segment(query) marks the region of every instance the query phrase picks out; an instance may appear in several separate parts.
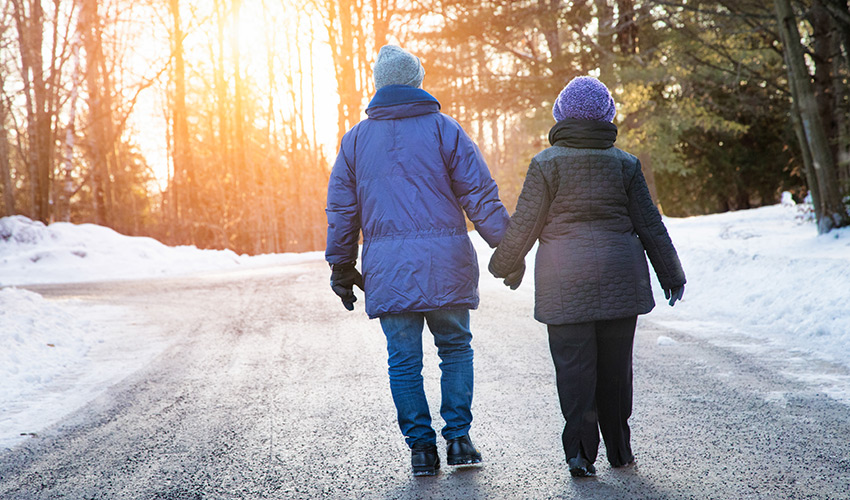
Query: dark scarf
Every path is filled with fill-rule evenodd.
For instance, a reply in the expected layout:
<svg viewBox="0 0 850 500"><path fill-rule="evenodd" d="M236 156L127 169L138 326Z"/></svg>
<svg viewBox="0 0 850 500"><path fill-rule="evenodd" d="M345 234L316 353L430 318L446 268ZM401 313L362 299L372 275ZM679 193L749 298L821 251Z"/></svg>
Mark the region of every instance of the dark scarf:
<svg viewBox="0 0 850 500"><path fill-rule="evenodd" d="M559 146L577 148L604 149L612 147L617 137L617 127L613 123L600 121L583 120L568 118L554 124L549 133L549 142L554 146Z"/></svg>

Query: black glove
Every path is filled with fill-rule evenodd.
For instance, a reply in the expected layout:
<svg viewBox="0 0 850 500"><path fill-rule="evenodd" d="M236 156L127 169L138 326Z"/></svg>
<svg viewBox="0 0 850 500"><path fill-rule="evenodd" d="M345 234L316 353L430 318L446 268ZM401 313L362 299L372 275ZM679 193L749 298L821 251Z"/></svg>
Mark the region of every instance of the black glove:
<svg viewBox="0 0 850 500"><path fill-rule="evenodd" d="M506 286L510 287L511 290L516 290L520 285L526 268L523 260L520 267L508 274L505 278L503 282Z"/></svg>
<svg viewBox="0 0 850 500"><path fill-rule="evenodd" d="M364 291L364 283L362 275L355 267L355 263L347 263L345 264L336 264L331 266L332 270L330 281L332 290L340 297L345 308L351 312L354 308L354 303L357 299L353 291L355 285Z"/></svg>
<svg viewBox="0 0 850 500"><path fill-rule="evenodd" d="M665 289L664 291L666 299L669 299L669 305L674 307L675 302L682 299L684 291L684 285L673 289Z"/></svg>

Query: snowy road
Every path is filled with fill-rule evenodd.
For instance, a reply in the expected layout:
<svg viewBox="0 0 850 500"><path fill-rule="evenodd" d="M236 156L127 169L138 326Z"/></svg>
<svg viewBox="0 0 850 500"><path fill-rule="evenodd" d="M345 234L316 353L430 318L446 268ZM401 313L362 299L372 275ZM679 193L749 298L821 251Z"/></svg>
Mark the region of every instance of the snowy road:
<svg viewBox="0 0 850 500"><path fill-rule="evenodd" d="M349 314L329 290L327 265L316 263L177 279L38 287L37 291L48 298L74 296L88 303L127 306L138 313L129 327L146 333L152 326L169 338L170 347L151 363L108 390L104 395L13 450L0 453L0 498L8 499L429 498L735 498L850 499L850 409L785 373L789 365L812 362L799 355L766 354L750 339L725 339L722 345L652 324L652 314L639 323L635 359L635 408L632 423L636 470L610 470L601 451L598 478L576 481L569 477L560 448L561 422L544 327L531 320L529 301L517 301L512 293L529 293L530 281L518 291L482 285L482 307L472 315L476 370L476 388L472 436L485 458L482 467L461 469L446 467L434 478L411 478L408 453L397 429L386 374L386 357L379 323L366 320L360 301ZM426 336L426 387L438 426L439 389L436 351ZM847 375L846 369L825 363L810 369L828 375Z"/></svg>

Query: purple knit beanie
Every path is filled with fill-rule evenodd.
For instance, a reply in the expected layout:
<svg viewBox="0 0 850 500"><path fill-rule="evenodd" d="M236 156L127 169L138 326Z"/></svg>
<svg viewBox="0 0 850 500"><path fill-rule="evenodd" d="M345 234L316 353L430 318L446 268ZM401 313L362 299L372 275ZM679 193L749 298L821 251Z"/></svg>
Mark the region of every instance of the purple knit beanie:
<svg viewBox="0 0 850 500"><path fill-rule="evenodd" d="M572 79L559 94L553 106L553 115L556 121L561 121L568 118L598 121L612 122L616 114L616 108L612 95L604 84L596 78L588 76L581 76Z"/></svg>

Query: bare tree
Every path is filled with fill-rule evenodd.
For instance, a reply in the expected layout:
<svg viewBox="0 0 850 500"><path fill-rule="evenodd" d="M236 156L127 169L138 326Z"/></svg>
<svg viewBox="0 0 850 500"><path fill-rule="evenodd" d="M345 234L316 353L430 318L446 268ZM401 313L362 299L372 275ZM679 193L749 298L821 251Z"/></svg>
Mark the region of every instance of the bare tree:
<svg viewBox="0 0 850 500"><path fill-rule="evenodd" d="M187 193L191 190L190 180L191 164L191 152L189 144L189 133L186 98L186 84L184 50L183 46L184 34L179 0L169 0L169 9L172 20L171 32L172 46L172 74L173 92L171 104L172 129L173 171L171 194L171 214L172 227L180 234L186 222L191 221L190 206ZM189 241L193 239L190 232Z"/></svg>
<svg viewBox="0 0 850 500"><path fill-rule="evenodd" d="M360 113L365 90L361 82L358 86L358 76L367 71L367 62L363 60L365 37L360 24L364 17L365 11L356 0L322 0L326 15L325 20L336 76L338 93L340 99L338 109L338 143L346 131L359 121ZM356 58L359 52L361 59Z"/></svg>
<svg viewBox="0 0 850 500"><path fill-rule="evenodd" d="M15 215L15 194L14 185L12 181L10 155L10 150L6 126L7 118L7 104L6 99L0 99L0 181L2 181L3 199L3 207L2 216ZM3 75L0 71L0 90L3 86Z"/></svg>
<svg viewBox="0 0 850 500"><path fill-rule="evenodd" d="M53 135L52 130L52 111L48 95L51 76L44 73L43 42L44 13L40 0L11 0L18 36L21 64L21 76L24 89L27 121L28 152L26 161L30 184L30 197L33 217L47 223L50 217L50 176L52 168Z"/></svg>
<svg viewBox="0 0 850 500"><path fill-rule="evenodd" d="M72 60L72 72L70 84L70 93L68 117L63 144L62 172L62 183L57 210L57 219L67 222L71 220L71 198L75 191L73 178L74 158L74 152L76 141L76 126L77 103L80 92L80 84L79 79L81 63L80 56L80 50L85 30L85 18L79 15L71 48Z"/></svg>

